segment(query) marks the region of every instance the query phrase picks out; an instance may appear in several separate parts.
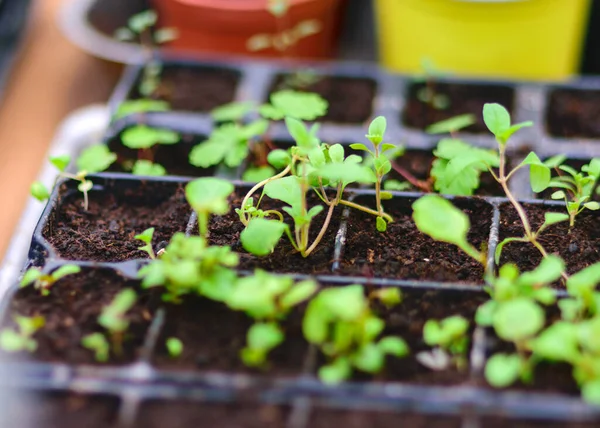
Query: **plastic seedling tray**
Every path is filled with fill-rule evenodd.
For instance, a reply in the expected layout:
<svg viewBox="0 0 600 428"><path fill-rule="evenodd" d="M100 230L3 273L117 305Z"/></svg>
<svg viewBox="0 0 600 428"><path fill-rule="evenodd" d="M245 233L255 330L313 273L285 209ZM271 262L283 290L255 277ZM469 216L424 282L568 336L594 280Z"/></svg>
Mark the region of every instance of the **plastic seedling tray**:
<svg viewBox="0 0 600 428"><path fill-rule="evenodd" d="M227 319L234 336L243 341L247 324L243 317L228 316L199 299L191 299L180 307L164 304L152 289L140 292L141 307L135 310L130 350L124 358L97 365L90 352L59 344L49 330L37 333L41 348L30 356L8 357L0 364L0 382L15 391L33 392L49 398L53 411L62 412L65 396L84 395L82 406L99 406L99 420L131 426L154 426L163 416L166 424L181 421L183 427L214 417L218 426L239 423L236 414L244 415L244 426L305 427L336 425L355 417L370 426L379 420L382 425L479 427L498 426L593 426L600 418L600 410L582 402L578 397L560 391L548 392L536 385L527 391L516 388L499 391L487 386L482 375L484 365L498 341L489 331L473 329L468 371L439 376L417 365L413 355L398 361L377 378L358 376L336 387L325 386L314 375L323 357L293 334L301 309L289 316L289 335L294 351L282 348L284 367L274 366L272 372L250 371L234 360L241 344L215 353L202 347ZM248 161L239 168L155 178L111 172L94 175L90 199L92 203L85 233L101 231L104 250L89 256L100 240L85 241L85 236L73 237L82 231L69 225L70 208L81 198L71 181L56 186L35 230L26 266L36 265L48 272L68 262L82 266L82 273L61 280L63 288L81 291L101 302L125 284L138 289L137 271L146 261L143 254L130 249L124 239L145 230L144 219L160 217L173 209L168 222L156 222L158 245L176 231L196 234L196 219L182 200L182 187L194 176L214 174L234 181L237 197L251 185L240 180ZM390 258L371 263L356 243L380 238L372 224L347 210L340 210L318 257L323 263L303 262L298 255L290 255L277 265L278 252L264 259L242 256L241 274L260 266L301 279L312 273L322 286L333 287L355 282L370 287L400 287L406 299L386 317L413 314L394 328L420 351L423 346L408 326L459 313L472 318L476 306L486 298L481 281L461 272L465 261L458 260L458 271L446 276L419 277L408 267L400 276L384 267L397 261ZM365 65L332 64L315 70L328 76L368 80L374 89L369 116L384 115L388 118L389 141L403 142L409 151L430 154L438 139L404 123L414 78L387 74ZM519 163L527 147L546 157L562 152L577 160L600 155L600 145L591 140L577 143L548 136L544 122L549 86L526 83L494 82L511 95L514 121L535 120L537 125L515 138L510 162ZM212 132L213 124L206 112L177 111L136 115L113 122L105 134L105 142L117 150L122 131L137 123L168 128L190 137L185 141L198 141ZM187 61L169 61L168 67L223 68L239 77L231 99L264 102L276 76L290 69L260 62L198 63ZM500 235L505 232L506 198L487 196L472 198L450 198L469 215L478 232L472 243L488 245L488 269L495 269L493 255ZM33 290L17 288L18 278L13 274L11 288L0 309L0 322L10 326L10 315L21 308L36 307ZM363 142L365 124L324 122L321 135L325 141L346 143ZM71 322L63 326L75 345L81 336L94 329L95 312L86 320L78 319L58 295L55 307L63 319L75 319L76 333ZM396 192L385 208L397 217L410 216L412 203L422 194L413 192ZM167 357L163 339L185 334L187 325L195 325L196 337L186 336L183 343L189 353L174 361ZM112 111L133 93L140 66L130 67L111 101ZM531 206L560 207L560 203L532 199L526 175L520 174L513 179L513 191ZM218 239L222 230L225 244L242 253L235 230L226 234L227 216L212 219L211 239ZM464 132L459 136L482 147L494 147L495 141L485 134ZM375 197L372 189L348 188L349 197L368 202ZM466 85L484 88L490 82L443 79L450 87ZM284 146L291 142L281 125L273 127L273 140ZM118 208L119 223L102 225L99 219ZM440 260L452 255L431 242L430 249ZM83 427L94 413L89 411L76 420ZM75 142L64 150L74 155L83 147ZM92 284L106 284L109 292L94 289ZM424 258L414 262L434 264L439 261ZM416 305L411 312L404 305ZM599 218L591 212L592 222Z"/></svg>

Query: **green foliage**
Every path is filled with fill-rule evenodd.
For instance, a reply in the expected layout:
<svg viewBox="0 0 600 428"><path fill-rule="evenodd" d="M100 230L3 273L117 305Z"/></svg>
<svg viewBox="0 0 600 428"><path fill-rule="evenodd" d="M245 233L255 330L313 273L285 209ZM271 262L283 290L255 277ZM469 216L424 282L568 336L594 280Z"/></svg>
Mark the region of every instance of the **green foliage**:
<svg viewBox="0 0 600 428"><path fill-rule="evenodd" d="M245 250L257 256L264 256L272 253L275 247L280 240L284 232L290 229L288 225L279 221L268 220L263 218L253 218L242 232L240 236L240 240Z"/></svg>
<svg viewBox="0 0 600 428"><path fill-rule="evenodd" d="M28 269L24 274L20 283L20 287L25 287L31 285L33 285L35 289L40 291L41 295L46 296L50 294L50 290L55 283L62 278L68 275L79 273L81 270L79 266L66 264L68 265L63 265L49 274L43 273L40 268L33 267Z"/></svg>
<svg viewBox="0 0 600 428"><path fill-rule="evenodd" d="M126 317L127 312L135 305L137 298L136 292L132 289L128 288L121 291L114 297L111 303L103 308L101 313L98 318L98 323L107 330L112 333L121 333L127 330L129 323Z"/></svg>
<svg viewBox="0 0 600 428"><path fill-rule="evenodd" d="M440 141L434 153L436 157L432 165L431 174L434 180L434 188L441 193L454 195L469 196L473 194L480 184L480 176L482 172L486 171L490 168L499 166L499 158L498 153L493 151L474 147L459 140L446 138Z"/></svg>
<svg viewBox="0 0 600 428"><path fill-rule="evenodd" d="M207 140L195 146L190 153L189 158L191 164L198 167L206 168L223 163L229 167L237 167L248 157L249 151L249 143L252 139L265 133L268 127L268 122L261 119L246 125L235 123L226 123L215 129Z"/></svg>
<svg viewBox="0 0 600 428"><path fill-rule="evenodd" d="M328 105L327 101L317 94L301 92L286 89L271 94L270 99L270 104L266 104L260 107L260 114L265 118L273 120L281 120L287 117L303 120L307 120L311 121L323 116L327 113Z"/></svg>
<svg viewBox="0 0 600 428"><path fill-rule="evenodd" d="M211 111L211 115L214 120L218 122L237 122L241 121L244 117L253 111L255 107L253 103L249 102L233 102L221 106Z"/></svg>
<svg viewBox="0 0 600 428"><path fill-rule="evenodd" d="M208 236L208 221L210 215L223 215L229 212L229 205L228 198L234 190L234 185L225 180L213 177L203 177L192 181L187 184L185 190L186 199L192 208L198 215L199 232L201 236Z"/></svg>
<svg viewBox="0 0 600 428"><path fill-rule="evenodd" d="M514 133L523 128L532 126L533 122L525 122L512 125L511 122L510 113L502 105L495 103L488 103L484 105L483 112L484 121L486 125L501 146L505 145Z"/></svg>
<svg viewBox="0 0 600 428"><path fill-rule="evenodd" d="M231 268L238 265L238 254L231 252L229 247L208 246L205 239L199 236L186 237L184 233L176 233L162 255L140 269L139 276L142 280L142 286L147 288L161 286L165 289L163 300L176 303L181 302L181 297L188 294L202 295L217 301L225 301L235 284L236 274Z"/></svg>
<svg viewBox="0 0 600 428"><path fill-rule="evenodd" d="M170 105L165 101L157 100L146 98L140 98L142 99L130 100L126 100L119 105L113 117L116 120L134 114L154 112L165 112L170 110Z"/></svg>
<svg viewBox="0 0 600 428"><path fill-rule="evenodd" d="M154 163L148 160L140 159L135 162L132 169L132 174L142 176L164 176L167 172L164 167L159 164Z"/></svg>
<svg viewBox="0 0 600 428"><path fill-rule="evenodd" d="M245 365L252 367L259 367L264 365L268 354L271 350L278 346L284 341L285 337L283 332L278 324L273 322L264 323L260 322L252 325L247 334L247 346L239 353Z"/></svg>
<svg viewBox="0 0 600 428"><path fill-rule="evenodd" d="M77 159L76 164L79 171L84 171L89 174L93 174L107 170L117 159L117 155L111 152L106 144L97 144L85 148Z"/></svg>
<svg viewBox="0 0 600 428"><path fill-rule="evenodd" d="M270 166L264 166L260 167L254 168L249 168L243 173L242 180L246 182L253 182L257 183L267 179L275 175L276 171Z"/></svg>
<svg viewBox="0 0 600 428"><path fill-rule="evenodd" d="M166 341L165 345L166 345L167 350L171 358L178 358L182 354L184 347L184 346L181 340L177 338L173 337L169 337Z"/></svg>
<svg viewBox="0 0 600 428"><path fill-rule="evenodd" d="M133 149L149 149L158 144L167 145L172 145L177 143L180 141L180 137L178 133L167 129L153 128L146 125L136 125L125 130L121 136L122 143L127 147Z"/></svg>
<svg viewBox="0 0 600 428"><path fill-rule="evenodd" d="M470 114L463 114L438 122L427 127L425 131L429 134L436 134L451 133L455 132L472 125L476 123L476 119L474 115Z"/></svg>
<svg viewBox="0 0 600 428"><path fill-rule="evenodd" d="M31 184L30 190L30 194L36 199L41 202L45 201L49 199L50 195L49 191L44 184L39 181L35 181L35 182Z"/></svg>
<svg viewBox="0 0 600 428"><path fill-rule="evenodd" d="M486 264L486 253L480 252L469 243L467 238L470 227L470 222L468 216L445 199L436 195L425 195L413 203L413 219L418 229L435 240L456 245L467 254L485 266Z"/></svg>
<svg viewBox="0 0 600 428"><path fill-rule="evenodd" d="M37 349L37 342L33 337L36 332L45 325L45 321L44 317L40 316L27 317L15 315L13 319L17 325L17 329L5 328L0 333L0 348L7 352L18 352L25 351L31 353Z"/></svg>
<svg viewBox="0 0 600 428"><path fill-rule="evenodd" d="M409 350L407 345L401 338L389 336L379 339L384 327L384 321L376 316L371 310L362 286L358 285L347 286L324 289L310 301L303 320L303 331L306 339L311 343L317 346L328 358L329 362L319 370L319 376L323 382L331 384L338 383L346 379L351 375L354 368L369 373L377 373L383 369L387 355L402 357L408 354Z"/></svg>
<svg viewBox="0 0 600 428"><path fill-rule="evenodd" d="M462 369L466 367L467 360L466 356L468 351L469 339L468 334L469 324L468 320L461 316L451 316L440 321L431 319L425 323L423 331L423 339L428 346L437 347L437 350L442 352L449 357L442 361L453 361L457 368ZM425 356L429 357L435 354L431 353L419 353L420 362L428 361L428 367L439 370L447 369L447 365L436 365L438 358L422 358Z"/></svg>
<svg viewBox="0 0 600 428"><path fill-rule="evenodd" d="M151 259L155 259L156 257L155 253L152 246L152 242L155 230L153 227L152 227L145 230L139 234L134 236L134 239L144 242L144 246L137 248L141 251L146 252Z"/></svg>
<svg viewBox="0 0 600 428"><path fill-rule="evenodd" d="M92 333L85 336L81 338L81 345L86 348L94 352L95 357L96 361L101 362L107 362L109 358L110 354L110 344L102 333L96 332L97 333Z"/></svg>

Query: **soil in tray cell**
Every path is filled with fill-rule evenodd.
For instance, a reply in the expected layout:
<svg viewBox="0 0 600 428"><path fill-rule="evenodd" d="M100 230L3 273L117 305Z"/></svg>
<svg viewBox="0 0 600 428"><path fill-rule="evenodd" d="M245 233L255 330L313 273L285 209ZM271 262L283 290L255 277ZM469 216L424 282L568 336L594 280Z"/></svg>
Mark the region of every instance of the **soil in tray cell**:
<svg viewBox="0 0 600 428"><path fill-rule="evenodd" d="M552 136L570 138L576 137L583 138L600 138L600 124L597 119L600 114L600 90L556 89L550 93L548 109L546 116L546 126L548 131Z"/></svg>
<svg viewBox="0 0 600 428"><path fill-rule="evenodd" d="M315 81L303 84L287 75L277 75L271 87L270 93L285 89L292 89L300 91L316 93L328 101L329 105L327 113L320 121L332 122L342 124L361 124L371 117L373 109L373 104L377 88L377 84L374 80L367 78L335 76L315 76Z"/></svg>
<svg viewBox="0 0 600 428"><path fill-rule="evenodd" d="M174 428L285 428L287 419L290 412L289 407L254 403L255 404L231 403L204 403L182 400L155 400L145 402L141 405L136 422L132 424L134 428L163 428L167 427Z"/></svg>
<svg viewBox="0 0 600 428"><path fill-rule="evenodd" d="M12 298L2 323L4 328L9 327L14 328L13 316L17 315L30 317L43 315L46 324L33 336L37 343L37 350L30 356L33 360L42 361L79 364L83 363L87 364L96 363L92 352L82 347L80 343L83 336L97 332L105 332L96 320L104 307L110 304L117 293L126 288L139 289L139 282L125 279L112 270L104 269L88 269L76 274L66 276L52 286L49 296L43 296L31 286L19 289ZM138 299L133 308L127 312L127 319L130 323L122 343L124 348L121 356L111 354L111 363L128 363L135 360L141 347L154 310L154 300L148 292L138 292ZM7 358L16 358L21 360L30 355L25 355L20 354L3 354Z"/></svg>
<svg viewBox="0 0 600 428"><path fill-rule="evenodd" d="M318 408L313 411L308 427L313 428L331 428L335 427L356 428L461 428L461 418L457 416L429 415L425 415L413 413L400 413L381 411L353 410L349 409L330 409Z"/></svg>
<svg viewBox="0 0 600 428"><path fill-rule="evenodd" d="M346 275L431 281L473 283L479 284L483 283L483 267L453 245L437 242L419 232L412 218L412 210L411 206L415 199L398 197L384 203L385 212L393 217L394 222L389 224L385 233L381 233L376 230L375 217L352 209L348 222L345 245L340 268L336 273ZM471 227L468 237L469 241L477 248L487 245L492 219L492 207L482 200L457 198L452 201L470 217ZM369 198L358 198L356 202L374 208L374 201Z"/></svg>
<svg viewBox="0 0 600 428"><path fill-rule="evenodd" d="M160 84L153 97L169 102L172 110L178 110L207 113L217 107L228 103L234 100L238 84L241 76L239 72L231 69L206 66L172 66L166 65L162 72ZM131 99L136 99L142 96L134 89Z"/></svg>
<svg viewBox="0 0 600 428"><path fill-rule="evenodd" d="M234 311L219 303L197 297L187 297L181 305L168 305L165 323L158 341L153 363L157 368L173 370L192 370L261 373L260 369L250 369L244 365L240 358L240 352L246 345L246 334L253 321L243 313ZM302 335L300 312L292 312L281 325L285 332L286 341L269 354L269 363L263 370L270 375L299 375L302 371L308 346ZM182 355L177 358L170 358L164 342L170 337L176 337L182 341L184 346Z"/></svg>
<svg viewBox="0 0 600 428"><path fill-rule="evenodd" d="M537 239L549 254L557 254L566 261L567 273L572 274L600 260L600 216L595 212L587 210L577 216L574 227L569 230L569 221L553 225L548 228ZM511 242L504 246L499 264L510 263L516 263L521 272L531 270L538 266L542 258L540 253L531 243ZM524 233L522 224L512 205L504 204L500 208L500 229L499 234L500 242L507 237L522 237ZM537 230L543 222L545 212L557 212L566 213L566 208L559 206L548 206L529 204L523 204L533 230Z"/></svg>
<svg viewBox="0 0 600 428"><path fill-rule="evenodd" d="M115 262L139 258L147 258L147 254L138 250L141 241L134 240L134 236L151 227L155 228L153 246L162 245L169 241L174 233L185 231L191 211L186 201L182 184L161 182L125 180L108 183L103 190L90 191L88 211L84 211L82 194L74 190L62 190L59 196L58 204L53 211L43 232L43 236L48 240L61 258L72 260L81 260Z"/></svg>
<svg viewBox="0 0 600 428"><path fill-rule="evenodd" d="M111 151L117 154L117 161L110 167L109 171L122 172L131 172L134 162L138 160L149 160L164 167L169 175L189 176L191 177L210 176L214 174L216 168L202 168L191 165L189 161L189 154L194 147L207 139L205 136L182 134L180 142L172 145L163 145L159 144L148 150L136 150L126 147L122 144L120 136L109 141L108 145Z"/></svg>
<svg viewBox="0 0 600 428"><path fill-rule="evenodd" d="M408 90L408 97L402 116L403 123L412 128L424 129L431 124L463 114L474 114L477 120L476 124L464 129L463 132L478 133L488 133L482 115L484 103L498 103L506 107L511 113L514 102L514 90L508 86L449 83L433 83L435 94L447 97L449 103L446 109L436 109L431 105L418 99L418 93L426 87L425 83L412 83Z"/></svg>
<svg viewBox="0 0 600 428"><path fill-rule="evenodd" d="M355 380L369 381L404 382L422 385L456 385L476 382L476 380L470 380L469 367L459 371L454 365L444 370L433 370L419 363L415 357L419 352L431 350L423 340L423 327L427 320L433 319L440 320L455 315L463 316L472 322L477 307L487 300L486 294L478 292L474 293L450 291L414 291L405 289L402 294L403 298L401 304L389 309L381 305L377 305L374 312L385 321L385 329L381 337L388 336L395 336L403 338L407 343L410 349L410 354L405 358L388 357L383 371L377 375L355 372ZM324 357L320 357L319 367L325 362ZM472 337L472 328L468 334Z"/></svg>
<svg viewBox="0 0 600 428"><path fill-rule="evenodd" d="M599 426L599 422L579 422L557 421L552 421L536 419L527 420L525 419L511 419L499 417L487 417L482 418L479 426L483 428L596 428Z"/></svg>
<svg viewBox="0 0 600 428"><path fill-rule="evenodd" d="M285 273L320 274L330 273L333 260L335 237L339 227L343 210L338 206L334 211L331 222L323 239L313 252L307 258L303 258L293 247L285 234L271 255L263 257L257 257L244 251L239 241L240 235L244 227L234 209L240 207L245 193L239 188L230 198L231 211L225 216L214 216L211 220L209 228L210 232L209 239L212 245L224 245L231 246L234 250L239 252L240 258L240 269L250 270L256 268L261 268L272 272ZM285 221L293 227L293 222L290 216L281 209L287 204L264 197L259 208L264 210L277 209L283 214ZM310 243L318 235L326 214L325 208L321 213L314 218L310 233ZM309 208L320 201L315 194L311 194L307 197ZM197 225L194 232L197 233Z"/></svg>
<svg viewBox="0 0 600 428"><path fill-rule="evenodd" d="M146 0L131 0L124 2L121 0L95 0L89 10L87 17L88 22L96 29L111 38L114 37L115 32L118 28L126 26L127 22L130 17L147 9Z"/></svg>
<svg viewBox="0 0 600 428"><path fill-rule="evenodd" d="M0 402L0 426L14 428L100 428L115 427L117 420L119 404L119 398L101 395L91 395L59 393L35 393L3 389Z"/></svg>
<svg viewBox="0 0 600 428"><path fill-rule="evenodd" d="M419 182L418 185L413 185L405 191L431 191L433 188L433 180L430 175L431 168L435 157L431 151L423 150L406 150L405 153L394 161L395 165L386 177L384 181L389 180L396 180L402 182L408 182L406 175L402 176L398 171L406 172ZM480 176L480 186L475 192L476 195L485 196L505 196L501 187L489 172L483 172Z"/></svg>

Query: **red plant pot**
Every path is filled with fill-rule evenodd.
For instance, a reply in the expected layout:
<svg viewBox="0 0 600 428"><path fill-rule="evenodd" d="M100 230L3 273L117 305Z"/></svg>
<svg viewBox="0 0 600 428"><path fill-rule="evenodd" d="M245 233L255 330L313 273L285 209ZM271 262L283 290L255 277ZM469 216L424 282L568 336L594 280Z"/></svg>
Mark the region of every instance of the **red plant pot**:
<svg viewBox="0 0 600 428"><path fill-rule="evenodd" d="M177 28L180 37L169 44L171 48L204 52L252 55L276 57L312 58L328 58L334 55L338 37L344 0L289 0L290 6L286 14L277 20L267 9L268 0L154 0L154 7L158 12L161 26ZM295 39L295 43L289 42Z"/></svg>

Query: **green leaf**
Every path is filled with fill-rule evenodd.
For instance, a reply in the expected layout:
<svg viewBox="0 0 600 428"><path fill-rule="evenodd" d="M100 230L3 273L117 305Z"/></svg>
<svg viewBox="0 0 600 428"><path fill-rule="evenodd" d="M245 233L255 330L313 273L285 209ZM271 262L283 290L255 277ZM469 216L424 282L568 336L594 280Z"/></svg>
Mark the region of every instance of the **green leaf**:
<svg viewBox="0 0 600 428"><path fill-rule="evenodd" d="M555 168L561 165L568 158L564 155L556 155L549 158L544 161L544 164L550 168Z"/></svg>
<svg viewBox="0 0 600 428"><path fill-rule="evenodd" d="M170 104L164 101L142 98L143 99L128 100L121 103L118 107L114 115L115 120L137 113L156 112L164 112L170 110Z"/></svg>
<svg viewBox="0 0 600 428"><path fill-rule="evenodd" d="M28 285L34 282L44 275L43 274L39 268L32 267L27 270L23 276L20 282L20 287L23 287Z"/></svg>
<svg viewBox="0 0 600 428"><path fill-rule="evenodd" d="M387 223L383 217L377 217L376 220L376 229L380 232L385 232L387 229Z"/></svg>
<svg viewBox="0 0 600 428"><path fill-rule="evenodd" d="M506 108L499 104L495 103L485 103L483 110L483 118L486 125L492 134L498 137L510 128L511 122L510 114Z"/></svg>
<svg viewBox="0 0 600 428"><path fill-rule="evenodd" d="M141 159L136 161L133 166L132 170L132 174L140 176L163 176L167 174L166 169L162 165L154 163L148 160Z"/></svg>
<svg viewBox="0 0 600 428"><path fill-rule="evenodd" d="M353 143L355 144L350 144L350 148L357 151L363 151L371 153L371 150L365 145L361 143Z"/></svg>
<svg viewBox="0 0 600 428"><path fill-rule="evenodd" d="M501 134L498 138L501 141L505 143L509 140L512 135L521 129L526 127L530 127L533 126L533 122L529 121L513 125L509 128L503 132Z"/></svg>
<svg viewBox="0 0 600 428"><path fill-rule="evenodd" d="M110 346L103 334L97 332L84 336L81 340L82 346L95 352L95 356L96 360L100 362L104 362L108 361L109 357Z"/></svg>
<svg viewBox="0 0 600 428"><path fill-rule="evenodd" d="M376 373L382 370L385 363L385 354L376 344L368 343L359 348L359 350L352 356L352 362L355 367L364 372L371 373Z"/></svg>
<svg viewBox="0 0 600 428"><path fill-rule="evenodd" d="M475 115L471 114L462 114L436 123L429 126L424 131L429 134L434 134L451 133L463 129L476 123L476 119Z"/></svg>
<svg viewBox="0 0 600 428"><path fill-rule="evenodd" d="M79 171L84 171L90 174L101 172L107 170L117 159L117 155L111 152L107 146L103 144L96 144L84 149L76 162L77 167Z"/></svg>
<svg viewBox="0 0 600 428"><path fill-rule="evenodd" d="M222 162L226 155L232 148L232 142L224 143L224 141L209 139L193 147L189 154L189 161L191 165L202 168L208 168L217 165Z"/></svg>
<svg viewBox="0 0 600 428"><path fill-rule="evenodd" d="M184 346L182 342L178 338L172 337L167 338L167 339L165 344L169 354L172 358L176 358L180 356L182 354Z"/></svg>
<svg viewBox="0 0 600 428"><path fill-rule="evenodd" d="M290 153L285 150L277 149L272 151L268 154L267 159L270 164L277 169L283 169L290 164L292 159Z"/></svg>
<svg viewBox="0 0 600 428"><path fill-rule="evenodd" d="M387 125L386 118L382 116L378 116L370 123L368 131L366 138L370 140L377 147L382 141L384 137Z"/></svg>
<svg viewBox="0 0 600 428"><path fill-rule="evenodd" d="M298 177L294 176L288 176L277 180L274 180L266 184L264 188L265 194L271 198L283 201L292 207L301 205L302 196L300 182Z"/></svg>
<svg viewBox="0 0 600 428"><path fill-rule="evenodd" d="M575 325L562 321L558 321L540 333L540 335L531 341L529 345L536 356L544 359L556 361L561 361L573 363L579 354L577 332Z"/></svg>
<svg viewBox="0 0 600 428"><path fill-rule="evenodd" d="M254 218L249 223L247 227L241 233L240 238L243 248L247 251L258 256L264 256L271 253L279 241L288 226L286 224L276 220L270 220L259 218Z"/></svg>
<svg viewBox="0 0 600 428"><path fill-rule="evenodd" d="M332 363L324 366L319 369L318 374L321 381L326 384L330 385L334 385L338 384L348 378L349 378L352 372L352 368L350 363L347 358L340 357L335 359Z"/></svg>
<svg viewBox="0 0 600 428"><path fill-rule="evenodd" d="M543 327L545 320L545 314L541 307L532 300L524 298L518 298L513 300L500 303L494 314L493 323L496 332L502 339L510 341L520 341L532 337Z"/></svg>
<svg viewBox="0 0 600 428"><path fill-rule="evenodd" d="M389 336L380 340L377 345L380 350L385 354L394 356L400 358L405 356L409 354L410 352L409 346L407 344L402 338Z"/></svg>
<svg viewBox="0 0 600 428"><path fill-rule="evenodd" d="M417 200L412 206L413 210L413 219L418 229L435 240L456 245L476 260L482 261L485 255L480 253L468 243L467 237L470 226L470 222L468 216L445 199L436 195L426 195Z"/></svg>
<svg viewBox="0 0 600 428"><path fill-rule="evenodd" d="M71 265L67 264L67 265L60 266L59 268L53 271L51 275L54 280L57 281L62 278L69 275L75 274L81 272L81 268L79 266L75 265Z"/></svg>
<svg viewBox="0 0 600 428"><path fill-rule="evenodd" d="M140 33L148 29L156 24L157 20L157 13L153 10L150 9L145 11L138 13L130 17L128 21L128 26L133 32Z"/></svg>
<svg viewBox="0 0 600 428"><path fill-rule="evenodd" d="M569 294L576 296L581 296L587 292L593 290L600 281L600 263L596 263L590 266L589 266L570 276L566 284Z"/></svg>
<svg viewBox="0 0 600 428"><path fill-rule="evenodd" d="M36 199L41 202L46 201L50 196L50 194L48 190L44 184L39 181L36 181L31 185L30 190L30 194Z"/></svg>
<svg viewBox="0 0 600 428"><path fill-rule="evenodd" d="M261 166L263 167L252 168L248 168L244 173L241 180L248 182L253 182L257 183L262 181L275 175L275 171L272 167L268 166Z"/></svg>
<svg viewBox="0 0 600 428"><path fill-rule="evenodd" d="M385 190L392 191L405 191L411 189L411 184L407 182L403 182L396 180L392 179L388 179L383 182L383 187Z"/></svg>
<svg viewBox="0 0 600 428"><path fill-rule="evenodd" d="M581 390L583 400L590 404L598 406L600 403L600 380L594 380L586 382L582 385Z"/></svg>
<svg viewBox="0 0 600 428"><path fill-rule="evenodd" d="M213 177L203 177L192 181L187 184L185 190L186 198L188 202L194 210L199 213L208 213L220 215L226 214L229 210L229 203L227 199L234 190L234 185L225 180Z"/></svg>
<svg viewBox="0 0 600 428"><path fill-rule="evenodd" d="M147 149L152 147L157 144L170 145L178 143L180 140L179 133L165 129L156 128L152 128L146 125L136 125L125 130L121 136L122 143L127 147L133 149Z"/></svg>
<svg viewBox="0 0 600 428"><path fill-rule="evenodd" d="M523 273L519 279L519 284L524 284L531 285L535 287L542 285L551 283L559 279L562 273L565 269L565 263L560 257L553 255L548 255L548 257L544 257L538 267L532 271Z"/></svg>
<svg viewBox="0 0 600 428"><path fill-rule="evenodd" d="M247 334L247 343L250 348L268 351L276 347L284 341L285 337L280 327L276 323L270 322L272 323L257 323L251 326Z"/></svg>
<svg viewBox="0 0 600 428"><path fill-rule="evenodd" d="M54 165L60 172L64 172L69 164L72 158L68 155L62 155L60 156L52 157L49 159L52 165Z"/></svg>
<svg viewBox="0 0 600 428"><path fill-rule="evenodd" d="M600 205L598 202L592 201L593 202L588 202L584 204L584 207L591 210L596 210L600 209Z"/></svg>
<svg viewBox="0 0 600 428"><path fill-rule="evenodd" d="M279 302L283 308L290 308L295 306L302 302L307 300L318 290L318 285L315 281L311 280L306 280L297 283L284 295L281 298Z"/></svg>
<svg viewBox="0 0 600 428"><path fill-rule="evenodd" d="M498 302L494 300L489 300L483 304L478 307L475 316L475 321L477 325L485 327L489 327L493 325L493 320L495 311L498 307Z"/></svg>
<svg viewBox="0 0 600 428"><path fill-rule="evenodd" d="M360 164L352 163L327 163L317 169L316 174L333 184L341 182L345 185L352 183L373 183L376 179L373 174L371 169Z"/></svg>
<svg viewBox="0 0 600 428"><path fill-rule="evenodd" d="M550 212L546 212L545 214L545 218L544 225L549 226L558 223L566 221L570 218L568 214L562 213Z"/></svg>
<svg viewBox="0 0 600 428"><path fill-rule="evenodd" d="M152 241L155 230L155 227L150 227L152 228L148 228L141 233L134 236L134 239L139 240L149 245Z"/></svg>
<svg viewBox="0 0 600 428"><path fill-rule="evenodd" d="M498 388L504 388L510 386L518 380L521 370L521 363L519 357L516 355L500 354L494 354L488 361L485 368L485 378L491 386Z"/></svg>
<svg viewBox="0 0 600 428"><path fill-rule="evenodd" d="M177 29L168 27L169 28L161 28L156 30L153 35L154 41L157 45L159 45L170 42L177 39L179 37L179 33Z"/></svg>
<svg viewBox="0 0 600 428"><path fill-rule="evenodd" d="M495 252L495 263L498 264L500 263L500 259L502 251L505 245L506 245L512 242L527 242L526 238L523 238L509 237L500 242L497 246Z"/></svg>
<svg viewBox="0 0 600 428"><path fill-rule="evenodd" d="M535 153L531 152L522 162L521 165L529 165L530 171L530 181L533 192L539 193L546 189L549 186L551 178L551 172L549 167L543 163Z"/></svg>
<svg viewBox="0 0 600 428"><path fill-rule="evenodd" d="M317 94L313 93L306 93L290 90L284 90L273 93L270 97L271 105L263 106L259 109L261 115L267 119L278 120L288 117L304 120L309 120L311 121L323 116L327 113L328 105L327 101Z"/></svg>

